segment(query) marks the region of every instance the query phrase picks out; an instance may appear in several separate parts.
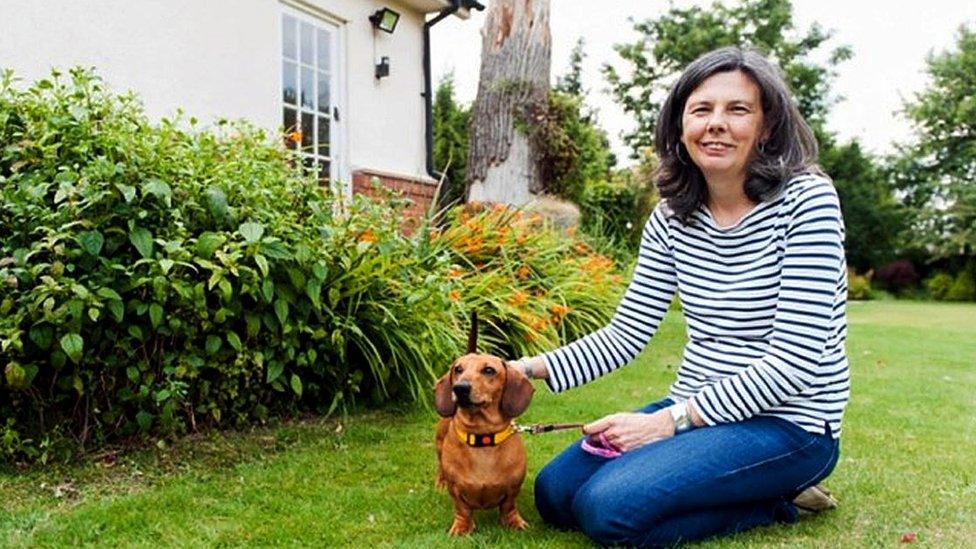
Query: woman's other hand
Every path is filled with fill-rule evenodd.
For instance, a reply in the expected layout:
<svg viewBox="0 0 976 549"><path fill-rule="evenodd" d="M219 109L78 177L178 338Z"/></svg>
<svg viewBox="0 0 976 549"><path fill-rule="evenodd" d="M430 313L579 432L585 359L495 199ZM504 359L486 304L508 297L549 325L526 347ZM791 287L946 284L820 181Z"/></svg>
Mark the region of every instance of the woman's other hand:
<svg viewBox="0 0 976 549"><path fill-rule="evenodd" d="M583 432L588 435L595 435L602 432L608 441L623 453L656 441L673 436L675 431L674 422L669 411L665 408L649 414L641 413L618 413L607 416L588 424L583 427Z"/></svg>

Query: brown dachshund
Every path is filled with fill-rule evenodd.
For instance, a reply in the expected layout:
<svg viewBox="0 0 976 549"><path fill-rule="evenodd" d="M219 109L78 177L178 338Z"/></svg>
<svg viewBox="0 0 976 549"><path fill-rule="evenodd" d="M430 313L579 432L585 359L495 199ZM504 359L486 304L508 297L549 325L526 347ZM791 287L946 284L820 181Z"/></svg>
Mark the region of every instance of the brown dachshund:
<svg viewBox="0 0 976 549"><path fill-rule="evenodd" d="M442 419L437 423L436 444L438 459L437 487L446 488L454 500L455 514L449 535L469 534L475 527L472 510L499 507L501 524L519 530L525 529L528 525L517 510L516 500L526 473L526 452L520 436L514 429L512 421L528 407L534 390L530 381L519 371L508 366L504 360L494 356L470 352L455 361L448 372L437 383L435 389L435 406ZM469 351L473 351L475 335L469 341ZM472 323L472 335L476 329L476 316Z"/></svg>

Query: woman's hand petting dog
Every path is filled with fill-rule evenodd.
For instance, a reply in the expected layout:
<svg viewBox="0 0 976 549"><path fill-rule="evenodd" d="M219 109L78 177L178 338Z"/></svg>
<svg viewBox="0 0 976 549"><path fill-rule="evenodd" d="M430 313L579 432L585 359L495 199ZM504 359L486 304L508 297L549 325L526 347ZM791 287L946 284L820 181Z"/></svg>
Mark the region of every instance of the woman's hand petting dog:
<svg viewBox="0 0 976 549"><path fill-rule="evenodd" d="M620 452L627 452L651 443L673 436L675 432L675 426L673 418L667 409L662 409L650 414L642 413L617 413L606 416L584 426L583 433L589 435L596 435L602 432L608 441Z"/></svg>

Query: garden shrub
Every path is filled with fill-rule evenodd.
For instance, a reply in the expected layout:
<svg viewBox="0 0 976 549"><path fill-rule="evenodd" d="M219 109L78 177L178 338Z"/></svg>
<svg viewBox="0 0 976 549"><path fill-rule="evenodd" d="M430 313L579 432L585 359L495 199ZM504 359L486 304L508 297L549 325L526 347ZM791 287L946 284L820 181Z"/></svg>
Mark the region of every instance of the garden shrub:
<svg viewBox="0 0 976 549"><path fill-rule="evenodd" d="M945 299L949 301L976 301L976 261L971 260L966 263L965 267L958 272L951 285L947 290L945 294Z"/></svg>
<svg viewBox="0 0 976 549"><path fill-rule="evenodd" d="M622 275L612 259L599 253L570 229L566 232L557 231L539 214L529 214L500 205L489 206L469 204L455 209L450 213L448 226L443 232L430 234L431 245L444 249L451 255L453 267L447 275L460 284L450 296L461 318L476 310L483 323L480 350L511 358L534 355L579 337L607 323L623 290Z"/></svg>
<svg viewBox="0 0 976 549"><path fill-rule="evenodd" d="M583 231L598 238L614 242L625 252L632 254L638 249L643 228L657 201L656 194L652 188L633 176L628 172L620 172L609 180L593 181L585 187L580 200L581 220L580 224Z"/></svg>
<svg viewBox="0 0 976 549"><path fill-rule="evenodd" d="M513 357L549 349L605 323L622 288L619 268L580 239L559 232L537 217L502 208L455 208L442 231L423 226L409 239L398 230L405 201L390 196L377 203L362 194L343 200L303 174L295 157L277 139L245 123L219 122L213 130L200 129L192 118L149 123L134 95L110 95L93 72L76 69L19 89L8 71L0 79L0 438L0 461L61 459L126 437L166 437L210 426L241 426L275 416L310 411L328 414L354 404L428 400L433 381L463 349L468 316L476 309L484 320L483 350Z"/></svg>
<svg viewBox="0 0 976 549"><path fill-rule="evenodd" d="M934 274L925 281L925 286L929 296L932 299L941 301L946 299L950 289L953 285L954 279L950 274L941 271Z"/></svg>
<svg viewBox="0 0 976 549"><path fill-rule="evenodd" d="M879 268L875 273L873 280L886 289L897 293L901 293L913 287L917 284L919 278L916 270L911 261L904 259L889 263Z"/></svg>
<svg viewBox="0 0 976 549"><path fill-rule="evenodd" d="M848 269L848 300L868 300L872 298L871 280L874 272L870 271L863 275L859 275L852 269Z"/></svg>
<svg viewBox="0 0 976 549"><path fill-rule="evenodd" d="M263 132L243 123L219 123L215 131L198 131L193 120L150 124L133 95L112 96L91 72L76 69L18 90L9 71L0 80L0 299L0 430L0 455L7 459L47 459L128 435L181 433L204 424L236 425L301 410L331 412L358 399L377 400L426 398L434 374L430 365L449 360L464 342L448 298L453 282L445 276L450 256L420 247L398 233L399 211L358 197L342 202L300 172L290 153Z"/></svg>

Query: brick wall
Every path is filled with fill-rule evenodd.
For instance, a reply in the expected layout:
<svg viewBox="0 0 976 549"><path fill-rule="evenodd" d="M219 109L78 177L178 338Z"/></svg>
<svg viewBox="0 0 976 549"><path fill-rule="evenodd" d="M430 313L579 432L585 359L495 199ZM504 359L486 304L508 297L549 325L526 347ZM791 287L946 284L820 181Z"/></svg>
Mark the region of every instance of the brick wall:
<svg viewBox="0 0 976 549"><path fill-rule="evenodd" d="M374 178L378 179L381 186L401 192L403 196L413 201L404 212L405 217L403 227L408 233L417 226L419 219L425 215L433 199L437 187L437 183L379 172L374 172L367 170L358 170L352 173L353 185L353 192L369 195L373 194L372 186Z"/></svg>

